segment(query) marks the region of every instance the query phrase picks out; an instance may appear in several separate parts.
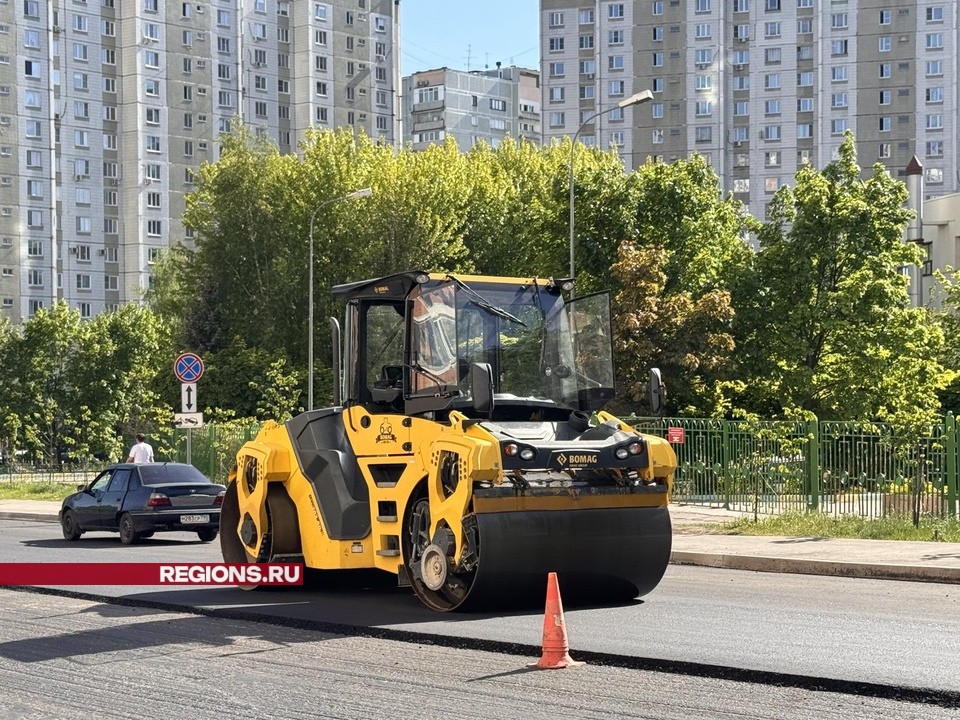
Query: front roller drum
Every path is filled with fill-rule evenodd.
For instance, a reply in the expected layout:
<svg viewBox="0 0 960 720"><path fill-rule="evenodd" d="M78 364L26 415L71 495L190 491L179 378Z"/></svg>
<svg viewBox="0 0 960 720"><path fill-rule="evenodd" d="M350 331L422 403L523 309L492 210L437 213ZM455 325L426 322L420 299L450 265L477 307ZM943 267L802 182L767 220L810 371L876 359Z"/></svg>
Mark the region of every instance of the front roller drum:
<svg viewBox="0 0 960 720"><path fill-rule="evenodd" d="M670 558L672 534L668 508L658 507L480 513L463 518L466 533L474 535L472 548L468 546L466 554L471 559L465 568L453 568L442 538L428 538L429 514L425 500L415 504L406 529L404 558L415 594L428 606L438 611L463 610L481 611L505 607L532 607L543 603L548 572L558 572L565 604L599 604L628 601L651 592L662 579Z"/></svg>

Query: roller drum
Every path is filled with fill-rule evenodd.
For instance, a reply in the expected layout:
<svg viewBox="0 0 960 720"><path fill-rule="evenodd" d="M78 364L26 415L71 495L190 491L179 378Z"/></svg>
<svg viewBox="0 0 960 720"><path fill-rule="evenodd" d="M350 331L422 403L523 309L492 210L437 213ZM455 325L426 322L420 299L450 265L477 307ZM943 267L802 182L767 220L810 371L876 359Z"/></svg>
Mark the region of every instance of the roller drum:
<svg viewBox="0 0 960 720"><path fill-rule="evenodd" d="M565 604L604 604L627 601L651 592L663 577L670 557L672 538L669 512L667 507L642 507L574 510L485 512L476 515L479 543L479 561L469 591L457 605L448 609L482 611L503 607L531 607L543 603L548 572L557 572Z"/></svg>

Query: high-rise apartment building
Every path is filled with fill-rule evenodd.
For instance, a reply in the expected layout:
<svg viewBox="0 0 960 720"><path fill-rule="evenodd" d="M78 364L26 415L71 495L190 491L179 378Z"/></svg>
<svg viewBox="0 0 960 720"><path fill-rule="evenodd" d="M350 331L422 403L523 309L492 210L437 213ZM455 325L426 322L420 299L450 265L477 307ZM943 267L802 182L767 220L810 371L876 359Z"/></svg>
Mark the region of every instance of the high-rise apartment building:
<svg viewBox="0 0 960 720"><path fill-rule="evenodd" d="M505 137L521 138L539 144L541 140L539 72L514 66L503 68L498 62L496 69L467 72L442 68L415 73L403 79L403 114L404 142L409 142L415 150L426 148L431 144L442 144L447 137L453 137L464 152L481 140L496 148Z"/></svg>
<svg viewBox="0 0 960 720"><path fill-rule="evenodd" d="M569 0L540 0L544 139L575 135L585 119L644 89L653 90L653 102L604 114L580 133L585 142L619 150L629 170L651 157L669 162L697 151L710 160L720 176L723 189L744 202L755 217L763 218L771 195L807 161L820 168L833 159L847 129L855 134L860 164L867 170L878 161L899 177L915 154L923 163L925 196L929 198L960 190L958 175L958 1L907 2L869 0L666 0L575 2Z"/></svg>
<svg viewBox="0 0 960 720"><path fill-rule="evenodd" d="M219 135L238 119L274 140L282 152L295 152L307 128L352 127L390 143L399 141L399 3L394 0L193 0L187 3L158 0L0 0L0 313L17 322L63 298L85 318L140 298L152 281L151 265L164 247L192 240L180 220L199 165L217 159Z"/></svg>

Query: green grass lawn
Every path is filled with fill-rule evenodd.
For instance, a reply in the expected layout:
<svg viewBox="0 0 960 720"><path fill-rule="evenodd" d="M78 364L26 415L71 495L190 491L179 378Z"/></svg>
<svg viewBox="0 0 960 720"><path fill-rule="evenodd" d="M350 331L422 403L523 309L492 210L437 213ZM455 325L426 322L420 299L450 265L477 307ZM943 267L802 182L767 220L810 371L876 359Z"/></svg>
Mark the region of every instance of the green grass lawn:
<svg viewBox="0 0 960 720"><path fill-rule="evenodd" d="M750 535L774 535L794 537L815 537L960 542L960 519L921 517L919 527L914 527L911 518L866 518L850 516L838 518L818 513L789 513L781 515L766 517L755 522L748 518L738 519L721 525L719 530L727 534Z"/></svg>
<svg viewBox="0 0 960 720"><path fill-rule="evenodd" d="M48 482L29 482L13 481L11 482L0 482L0 500L46 500L59 501L76 491L76 485Z"/></svg>

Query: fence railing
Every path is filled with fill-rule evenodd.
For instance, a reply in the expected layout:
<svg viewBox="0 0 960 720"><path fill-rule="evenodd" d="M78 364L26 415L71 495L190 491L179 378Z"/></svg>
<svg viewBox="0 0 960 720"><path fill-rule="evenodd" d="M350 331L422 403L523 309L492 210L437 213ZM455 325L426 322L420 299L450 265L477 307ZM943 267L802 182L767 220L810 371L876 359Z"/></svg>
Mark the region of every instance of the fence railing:
<svg viewBox="0 0 960 720"><path fill-rule="evenodd" d="M673 500L765 514L815 509L832 515L957 517L958 449L956 420L948 414L941 424L931 427L919 441L906 442L902 430L890 424L828 421L819 422L740 421L688 418L634 418L630 420L641 431L667 438L669 428L683 428L683 441L672 444L679 460Z"/></svg>
<svg viewBox="0 0 960 720"><path fill-rule="evenodd" d="M697 418L629 418L640 431L666 437L670 428L683 428L683 442L673 444L678 460L673 499L678 502L716 506L759 514L817 510L833 515L957 517L960 458L955 417L948 414L940 424L931 427L919 441L905 442L900 429L889 424L830 421L789 422L775 421L737 421ZM241 444L255 437L260 425L210 425L190 431L191 462L215 482L225 482ZM76 483L88 482L103 465L82 466L0 468L0 480L22 480ZM162 458L186 462L187 436L182 430L156 436L169 455Z"/></svg>
<svg viewBox="0 0 960 720"><path fill-rule="evenodd" d="M236 453L245 442L254 438L260 427L260 422L245 425L229 424L222 425L212 424L187 431L170 429L153 433L149 439L155 450L156 461L187 462L187 433L190 433L190 462L214 482L225 484L230 470L235 462ZM45 465L19 462L0 464L0 482L27 482L77 484L90 482L107 464L125 459L119 458L110 461Z"/></svg>

